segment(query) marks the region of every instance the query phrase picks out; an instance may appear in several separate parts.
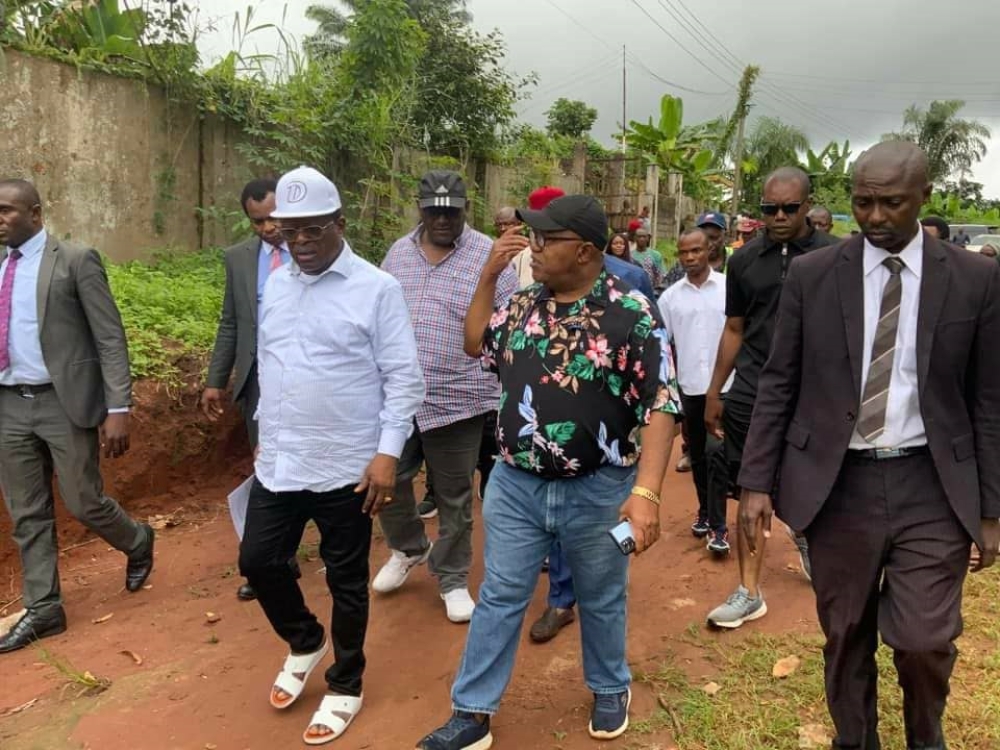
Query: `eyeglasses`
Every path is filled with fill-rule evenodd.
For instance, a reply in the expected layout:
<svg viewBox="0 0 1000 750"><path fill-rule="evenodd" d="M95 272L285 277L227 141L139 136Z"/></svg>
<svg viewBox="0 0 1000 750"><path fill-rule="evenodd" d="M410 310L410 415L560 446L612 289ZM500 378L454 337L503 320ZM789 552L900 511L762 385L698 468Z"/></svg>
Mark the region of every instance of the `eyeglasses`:
<svg viewBox="0 0 1000 750"><path fill-rule="evenodd" d="M797 214L803 204L802 202L797 202L781 204L776 203L762 202L759 207L763 214L769 216L774 216L781 212L785 213L786 216L791 216Z"/></svg>
<svg viewBox="0 0 1000 750"><path fill-rule="evenodd" d="M320 239L329 228L337 223L335 220L323 225L313 225L302 227L279 227L278 232L283 239L287 242L291 242L295 241L301 236L304 241L314 241Z"/></svg>
<svg viewBox="0 0 1000 750"><path fill-rule="evenodd" d="M529 236L530 241L540 249L544 249L547 243L551 242L566 241L575 241L586 242L577 236L557 235L547 235L531 230Z"/></svg>

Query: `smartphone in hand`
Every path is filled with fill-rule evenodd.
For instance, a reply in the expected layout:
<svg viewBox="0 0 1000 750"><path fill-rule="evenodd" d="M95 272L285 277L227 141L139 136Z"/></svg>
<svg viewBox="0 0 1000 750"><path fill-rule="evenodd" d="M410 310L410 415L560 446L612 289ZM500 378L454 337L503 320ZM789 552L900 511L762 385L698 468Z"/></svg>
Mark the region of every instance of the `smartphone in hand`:
<svg viewBox="0 0 1000 750"><path fill-rule="evenodd" d="M636 546L631 526L628 521L623 521L608 532L623 555L628 555L636 551Z"/></svg>

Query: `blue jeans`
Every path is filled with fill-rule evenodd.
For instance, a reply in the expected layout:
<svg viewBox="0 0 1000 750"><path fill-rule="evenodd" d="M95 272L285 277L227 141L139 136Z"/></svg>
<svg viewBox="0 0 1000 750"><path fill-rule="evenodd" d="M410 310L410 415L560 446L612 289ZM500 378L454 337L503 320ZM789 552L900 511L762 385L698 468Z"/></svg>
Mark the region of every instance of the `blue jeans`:
<svg viewBox="0 0 1000 750"><path fill-rule="evenodd" d="M572 608L576 601L573 585L572 573L565 555L558 540L552 542L549 554L549 568L548 572L549 580L548 606L553 608L564 609Z"/></svg>
<svg viewBox="0 0 1000 750"><path fill-rule="evenodd" d="M587 686L595 694L616 694L627 690L632 680L625 656L626 628L626 600L629 559L621 553L607 532L618 523L620 507L629 495L635 473L634 468L605 467L591 475L572 479L546 480L497 461L484 498L485 574L452 693L454 710L494 715L511 677L525 612L535 592L541 564L554 541L558 541L572 572L579 608L584 673Z"/></svg>

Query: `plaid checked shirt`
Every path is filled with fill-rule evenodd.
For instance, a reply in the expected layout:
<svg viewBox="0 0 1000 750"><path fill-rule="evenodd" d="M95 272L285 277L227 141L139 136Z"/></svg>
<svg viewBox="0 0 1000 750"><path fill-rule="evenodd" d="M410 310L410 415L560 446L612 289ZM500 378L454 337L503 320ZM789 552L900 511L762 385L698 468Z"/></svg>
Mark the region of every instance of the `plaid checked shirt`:
<svg viewBox="0 0 1000 750"><path fill-rule="evenodd" d="M478 359L468 357L464 351L464 328L465 318L482 270L494 243L489 237L467 226L456 242L455 249L436 266L429 263L420 245L421 227L395 242L384 259L382 268L401 283L417 341L419 361L426 381L426 397L416 416L417 427L423 432L496 410L499 402L499 383L494 375L483 370ZM517 276L509 267L498 280L495 307L505 308L517 287Z"/></svg>

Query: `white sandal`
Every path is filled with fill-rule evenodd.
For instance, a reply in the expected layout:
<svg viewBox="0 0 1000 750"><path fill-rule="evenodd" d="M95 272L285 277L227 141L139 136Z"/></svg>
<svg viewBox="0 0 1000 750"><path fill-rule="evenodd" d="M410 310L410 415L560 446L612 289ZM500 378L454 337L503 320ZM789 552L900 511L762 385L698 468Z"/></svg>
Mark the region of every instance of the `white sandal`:
<svg viewBox="0 0 1000 750"><path fill-rule="evenodd" d="M303 734L303 741L308 745L320 745L328 743L340 737L346 730L362 708L363 696L326 695L322 700L318 709L314 714L306 730ZM317 737L309 736L308 729L313 726L320 726L330 730L330 734Z"/></svg>
<svg viewBox="0 0 1000 750"><path fill-rule="evenodd" d="M301 694L310 675L322 660L329 650L329 641L324 641L323 646L318 650L310 654L296 655L289 653L280 672L273 683L269 697L270 704L275 708L281 710L285 709L292 705ZM275 701L274 693L275 687L289 695L288 699L280 703ZM301 679L296 675L303 674Z"/></svg>

